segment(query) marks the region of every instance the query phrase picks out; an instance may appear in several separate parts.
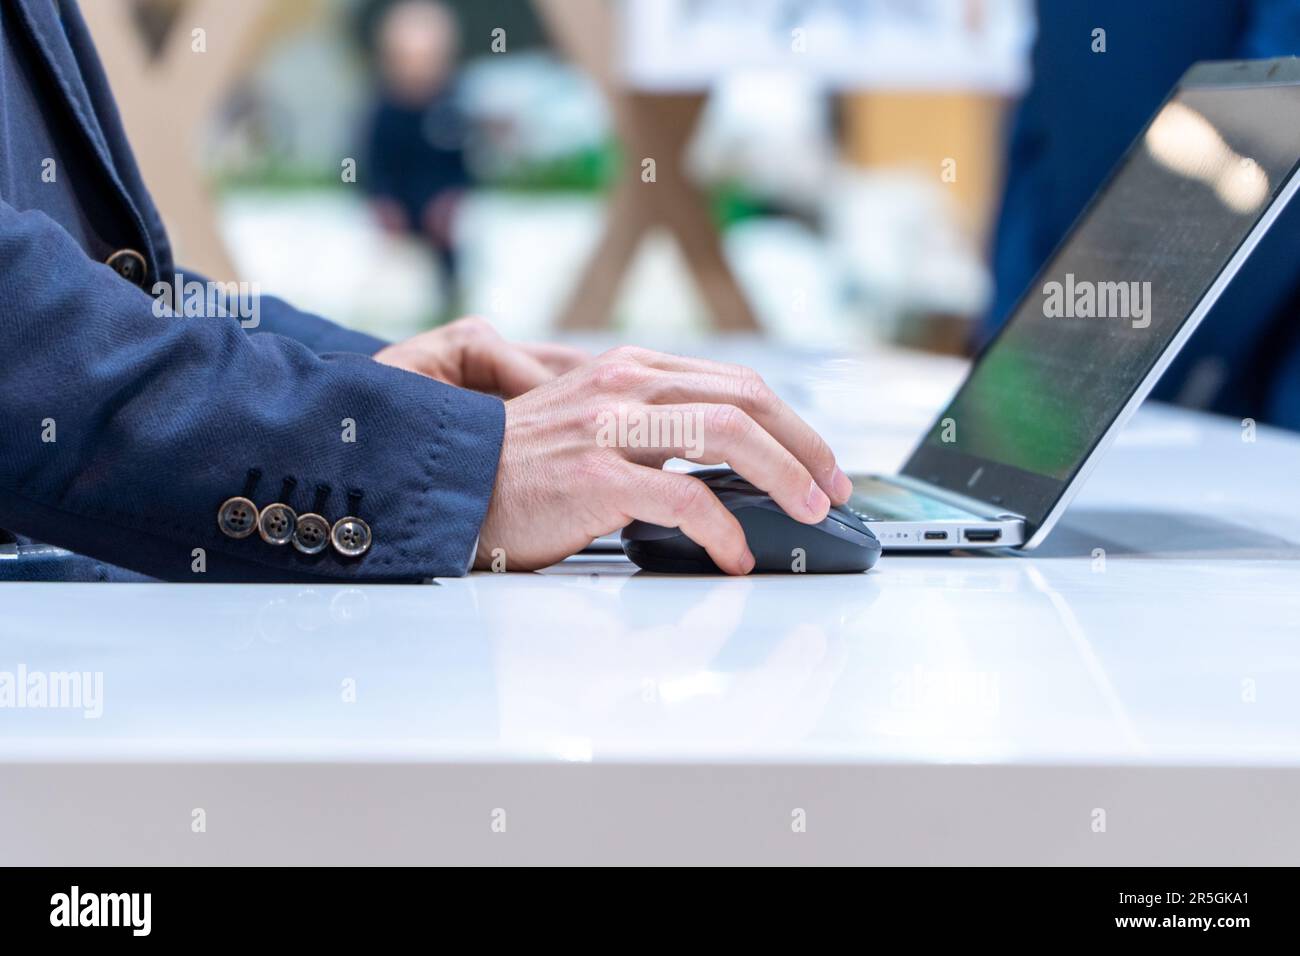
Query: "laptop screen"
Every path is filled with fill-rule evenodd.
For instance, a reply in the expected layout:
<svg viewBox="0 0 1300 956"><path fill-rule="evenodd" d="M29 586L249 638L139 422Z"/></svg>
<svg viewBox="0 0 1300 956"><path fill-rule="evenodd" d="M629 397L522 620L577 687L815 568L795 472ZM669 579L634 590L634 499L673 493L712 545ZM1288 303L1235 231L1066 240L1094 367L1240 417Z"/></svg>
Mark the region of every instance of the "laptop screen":
<svg viewBox="0 0 1300 956"><path fill-rule="evenodd" d="M1089 456L1152 371L1287 182L1300 157L1300 85L1185 82L1158 111L1029 288L999 335L978 359L964 383L903 470L907 474L1025 515L1033 529L1040 525Z"/></svg>

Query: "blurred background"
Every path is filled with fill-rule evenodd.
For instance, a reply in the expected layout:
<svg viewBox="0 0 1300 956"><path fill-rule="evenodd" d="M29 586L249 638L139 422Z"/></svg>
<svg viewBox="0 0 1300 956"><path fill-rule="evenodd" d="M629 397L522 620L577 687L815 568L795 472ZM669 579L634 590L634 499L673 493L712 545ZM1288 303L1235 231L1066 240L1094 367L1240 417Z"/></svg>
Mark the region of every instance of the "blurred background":
<svg viewBox="0 0 1300 956"><path fill-rule="evenodd" d="M249 280L303 308L393 340L469 312L489 317L507 336L538 339L574 331L686 349L698 337L743 332L795 347L858 347L882 343L966 355L994 331L1104 176L1185 68L1198 59L1292 54L1300 44L1300 2L1283 0L780 0L83 0L146 177L174 235L178 262L211 275ZM1161 398L1300 428L1300 336L1296 335L1294 266L1265 252L1273 282L1225 305L1161 388Z"/></svg>

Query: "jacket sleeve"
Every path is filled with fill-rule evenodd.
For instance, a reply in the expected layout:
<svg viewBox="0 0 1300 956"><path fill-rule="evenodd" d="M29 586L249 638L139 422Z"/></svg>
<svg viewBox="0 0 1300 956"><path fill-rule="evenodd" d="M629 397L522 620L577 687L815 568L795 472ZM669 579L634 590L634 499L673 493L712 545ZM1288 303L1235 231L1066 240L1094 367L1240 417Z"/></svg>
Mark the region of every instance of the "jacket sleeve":
<svg viewBox="0 0 1300 956"><path fill-rule="evenodd" d="M315 314L304 312L275 296L259 295L257 299L258 307L256 316L245 317L240 310L243 299L237 288L233 293L237 301L231 301L229 292L219 283L213 287L223 309L240 318L242 326L250 333L265 332L281 335L299 342L318 354L328 352L348 352L371 356L389 344L380 338L342 326ZM209 281L206 276L187 269L179 269L170 277L172 289L181 286L182 292L186 283L197 282L207 287Z"/></svg>
<svg viewBox="0 0 1300 956"><path fill-rule="evenodd" d="M315 314L304 312L276 297L262 295L260 299L259 325L256 330L249 328L249 332L258 331L285 336L303 344L316 353L347 352L371 356L389 344L380 338L342 326Z"/></svg>
<svg viewBox="0 0 1300 956"><path fill-rule="evenodd" d="M318 354L328 352L348 352L371 356L389 344L380 338L342 326L315 314L304 312L276 297L261 294L257 298L257 315L245 318L239 310L242 299L236 290L238 301L232 302L227 294L220 295L221 306L229 313L240 318L242 326L250 333L262 332L281 335L299 342ZM172 278L173 289L178 282L182 287L189 282L209 283L207 277L187 270L178 270ZM221 283L214 286L221 293Z"/></svg>
<svg viewBox="0 0 1300 956"><path fill-rule="evenodd" d="M171 580L413 580L466 573L494 484L504 424L503 405L494 398L461 390L345 352L317 353L308 345L274 333L243 329L235 317L178 317L156 306L156 300L84 255L70 236L42 212L18 212L0 201L0 526L145 574ZM251 536L235 539L221 533L216 516L224 500L245 494L260 508L280 500L300 513L315 510L331 522L350 514L369 524L373 544L362 556L348 559L331 546L313 556Z"/></svg>

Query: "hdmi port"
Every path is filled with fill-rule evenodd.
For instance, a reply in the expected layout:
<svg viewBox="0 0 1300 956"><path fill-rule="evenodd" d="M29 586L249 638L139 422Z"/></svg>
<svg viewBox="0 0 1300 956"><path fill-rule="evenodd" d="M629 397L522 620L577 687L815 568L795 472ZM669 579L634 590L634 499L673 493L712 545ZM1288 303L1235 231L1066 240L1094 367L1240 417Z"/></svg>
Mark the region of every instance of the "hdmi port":
<svg viewBox="0 0 1300 956"><path fill-rule="evenodd" d="M998 541L1001 537L1002 533L1000 529L970 529L963 532L965 541L973 543L989 543Z"/></svg>
<svg viewBox="0 0 1300 956"><path fill-rule="evenodd" d="M924 533L924 540L930 541L934 540L939 541L946 541L949 536L947 531L928 531Z"/></svg>

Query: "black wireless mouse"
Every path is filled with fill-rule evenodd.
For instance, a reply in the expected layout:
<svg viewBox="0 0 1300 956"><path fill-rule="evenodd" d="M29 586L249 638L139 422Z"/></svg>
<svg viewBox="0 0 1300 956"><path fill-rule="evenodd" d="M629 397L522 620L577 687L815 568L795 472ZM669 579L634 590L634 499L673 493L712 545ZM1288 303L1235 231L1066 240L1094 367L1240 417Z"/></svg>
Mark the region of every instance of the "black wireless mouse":
<svg viewBox="0 0 1300 956"><path fill-rule="evenodd" d="M756 562L752 573L843 573L867 571L875 564L881 552L881 544L860 518L844 506L832 506L826 519L816 525L803 524L785 513L773 499L728 468L694 471L739 521ZM674 573L721 573L704 549L676 528L667 528L635 520L621 532L624 552L635 564L648 571Z"/></svg>

